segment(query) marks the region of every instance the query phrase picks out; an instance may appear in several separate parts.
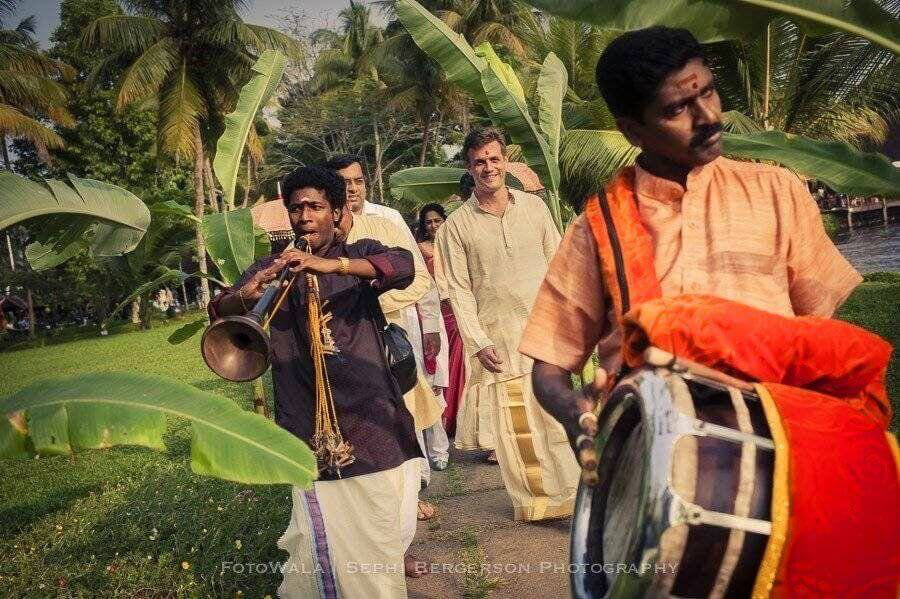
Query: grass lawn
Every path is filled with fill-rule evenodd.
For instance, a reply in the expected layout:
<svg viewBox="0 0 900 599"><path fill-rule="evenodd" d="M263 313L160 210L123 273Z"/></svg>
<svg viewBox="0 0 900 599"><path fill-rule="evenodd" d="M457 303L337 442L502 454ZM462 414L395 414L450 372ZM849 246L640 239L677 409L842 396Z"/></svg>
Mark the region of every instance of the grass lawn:
<svg viewBox="0 0 900 599"><path fill-rule="evenodd" d="M246 597L274 596L281 575L236 572L241 566L223 572L223 562L280 562L287 558L274 544L287 525L291 497L287 486L247 486L190 473L190 426L184 421L172 420L166 437L167 452L159 453L137 447L81 452L71 456L40 457L29 461L0 459L0 597L48 597L66 588L75 596L235 596L239 590ZM167 343L166 337L186 320L152 329L0 354L0 396L8 394L34 380L53 375L69 375L87 371L134 370L171 376L200 388L233 398L250 410L250 384L227 383L209 372L199 354L199 335L177 347Z"/></svg>
<svg viewBox="0 0 900 599"><path fill-rule="evenodd" d="M269 562L281 562L287 557L274 546L287 523L291 505L287 486L248 486L192 475L189 466L189 426L184 422L172 421L166 439L168 451L160 453L134 448L82 452L72 456L42 457L25 461L0 459L0 595L14 597L47 597L62 592L77 596L231 596L260 597L274 595L281 575L255 572ZM227 396L250 408L250 385L226 383L208 371L199 355L199 335L180 346L170 346L165 338L184 321L156 326L153 330L86 339L42 347L0 353L0 396L6 395L41 377L90 371L131 370L163 374ZM864 283L840 312L841 317L869 328L897 345L900 335L900 273ZM889 391L897 413L900 390L895 355L889 377Z"/></svg>

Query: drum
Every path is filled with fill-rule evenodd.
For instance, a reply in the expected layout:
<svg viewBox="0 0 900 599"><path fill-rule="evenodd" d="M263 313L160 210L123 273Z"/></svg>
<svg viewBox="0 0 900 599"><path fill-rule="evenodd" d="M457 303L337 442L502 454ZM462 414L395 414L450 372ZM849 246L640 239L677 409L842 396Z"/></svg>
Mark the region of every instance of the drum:
<svg viewBox="0 0 900 599"><path fill-rule="evenodd" d="M580 598L663 597L750 597L771 529L770 515L774 460L774 445L759 397L753 393L684 371L646 367L627 376L616 386L600 415L597 442L599 484L594 487L580 486L572 523L570 572L573 596Z"/></svg>

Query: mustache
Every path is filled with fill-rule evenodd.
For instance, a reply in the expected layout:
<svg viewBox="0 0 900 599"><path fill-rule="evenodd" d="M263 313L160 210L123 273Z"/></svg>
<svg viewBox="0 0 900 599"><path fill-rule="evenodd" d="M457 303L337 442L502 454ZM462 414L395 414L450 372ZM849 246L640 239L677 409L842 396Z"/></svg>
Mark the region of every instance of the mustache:
<svg viewBox="0 0 900 599"><path fill-rule="evenodd" d="M721 123L716 123L709 125L705 125L695 134L690 143L690 147L696 147L704 143L714 135L723 131L723 127Z"/></svg>

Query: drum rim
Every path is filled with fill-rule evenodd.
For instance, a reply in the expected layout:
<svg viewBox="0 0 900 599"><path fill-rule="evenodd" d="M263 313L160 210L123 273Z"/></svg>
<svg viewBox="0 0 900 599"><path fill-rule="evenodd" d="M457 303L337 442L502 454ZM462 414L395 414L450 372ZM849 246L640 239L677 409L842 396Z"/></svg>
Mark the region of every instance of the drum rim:
<svg viewBox="0 0 900 599"><path fill-rule="evenodd" d="M647 422L647 414L636 385L632 381L627 381L614 391L601 413L598 434L595 440L596 455L601 456L600 468L603 463L602 457L613 442L618 442L621 450L636 426ZM588 598L596 596L586 587L587 573L579 569L586 568L587 543L593 517L606 516L606 505L601 514L592 514L591 509L596 493L605 491L608 497L612 480L604 481L602 476L599 484L592 489L581 483L577 495L570 542L570 563L577 565L571 569L570 581L573 598ZM643 452L640 491L631 524L638 533L631 541L625 553L627 560L637 565L641 560L641 549L643 545L643 534L648 516L646 510L649 495L647 478L650 473L649 442L645 428L642 438ZM604 573L608 586L604 598L621 593L625 596L640 595L649 582L640 577L624 576L617 574L613 576ZM623 418L636 411L635 423L621 437L615 433Z"/></svg>

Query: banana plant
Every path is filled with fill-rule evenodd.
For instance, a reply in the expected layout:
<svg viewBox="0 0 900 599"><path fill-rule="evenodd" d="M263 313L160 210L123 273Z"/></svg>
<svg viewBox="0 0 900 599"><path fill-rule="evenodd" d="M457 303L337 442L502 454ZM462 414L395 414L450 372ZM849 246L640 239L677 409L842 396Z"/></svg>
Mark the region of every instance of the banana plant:
<svg viewBox="0 0 900 599"><path fill-rule="evenodd" d="M399 202L405 201L416 208L427 203L442 202L457 192L460 179L467 171L457 167L414 167L395 172L390 177L390 191L393 198ZM506 185L517 189L524 190L524 186L520 180L508 172L506 176Z"/></svg>
<svg viewBox="0 0 900 599"><path fill-rule="evenodd" d="M270 100L283 76L286 60L285 55L275 50L265 50L252 67L253 76L242 88L234 111L225 116L225 130L218 140L213 166L216 175L223 186L223 192L226 205L233 206L237 179L243 151L248 141L257 113Z"/></svg>
<svg viewBox="0 0 900 599"><path fill-rule="evenodd" d="M188 419L192 425L191 468L196 473L248 484L290 484L307 489L317 477L316 459L306 444L268 419L242 409L229 399L167 377L137 373L112 372L44 379L0 400L0 413L15 415L12 419L0 418L0 458L26 458L38 454L70 454L78 450L108 448L121 445L140 446L163 451L167 416Z"/></svg>
<svg viewBox="0 0 900 599"><path fill-rule="evenodd" d="M457 85L473 97L487 112L494 124L506 130L512 142L520 145L524 161L539 175L547 190L548 204L557 227L561 230L563 226L559 197L560 176L558 158L562 128L562 101L567 85L567 73L559 59L551 53L544 60L538 82L537 96L539 101L538 122L533 119L521 83L511 67L497 56L490 44L486 42L473 49L462 36L451 30L439 19L414 0L398 0L395 8L399 18L419 47L428 54L441 66L450 82Z"/></svg>
<svg viewBox="0 0 900 599"><path fill-rule="evenodd" d="M37 240L28 246L25 254L34 270L44 270L58 265L78 253L86 250L97 256L113 256L127 253L136 247L148 229L151 219L149 210L137 196L122 188L98 181L69 175L69 186L58 180L47 180L44 185L5 170L0 175L0 229L26 221Z"/></svg>
<svg viewBox="0 0 900 599"><path fill-rule="evenodd" d="M525 102L521 84L510 67L499 59L487 43L473 50L463 38L414 0L398 0L396 6L398 16L417 44L443 68L448 79L468 93L485 109L495 125L509 132L512 139L521 145L524 159L539 175L550 192L549 202L554 216L561 214L558 194L561 190L575 206L587 195L594 193L620 168L633 162L638 153L617 130L564 130L558 108L566 88L566 78L558 71L562 66L553 54L547 55L538 78L538 107L533 109ZM726 113L723 117L724 126L732 131L723 136L724 151L735 158L774 161L802 174L822 181L842 193L900 195L900 174L882 155L861 153L843 142L821 142L776 131L754 131L742 114ZM553 6L580 5L582 13L599 22L591 7L604 14L606 4L623 5L627 3L562 2ZM663 10L655 17L640 13L648 24L662 22L669 13ZM619 12L626 15L643 3L628 3ZM619 22L611 18L600 25L611 28ZM537 114L540 126L536 128L532 114ZM558 14L563 8L547 9ZM395 176L402 177L407 173L401 171Z"/></svg>
<svg viewBox="0 0 900 599"><path fill-rule="evenodd" d="M818 35L835 29L863 37L896 53L900 53L900 22L874 0L728 0L642 0L638 2L629 0L524 0L529 4L548 13L577 21L592 23L604 29L627 31L659 25L687 28L703 43L737 39L751 39L761 34L775 16L786 16L796 21L810 35Z"/></svg>

